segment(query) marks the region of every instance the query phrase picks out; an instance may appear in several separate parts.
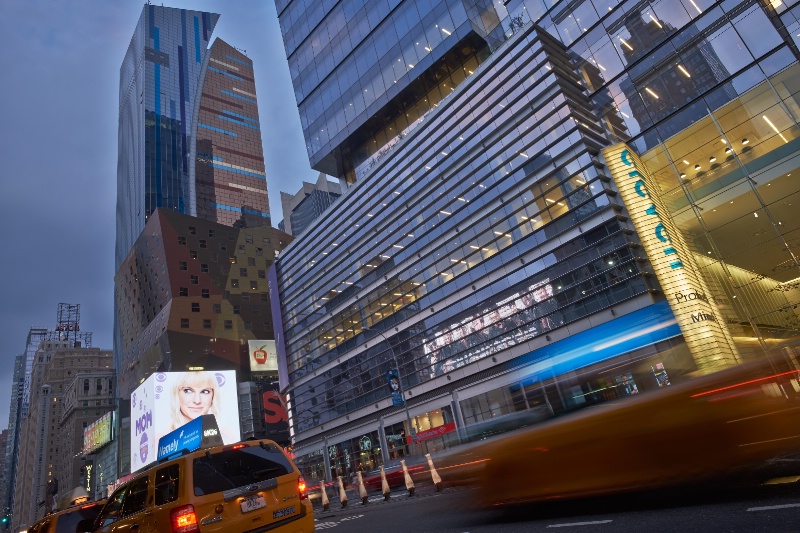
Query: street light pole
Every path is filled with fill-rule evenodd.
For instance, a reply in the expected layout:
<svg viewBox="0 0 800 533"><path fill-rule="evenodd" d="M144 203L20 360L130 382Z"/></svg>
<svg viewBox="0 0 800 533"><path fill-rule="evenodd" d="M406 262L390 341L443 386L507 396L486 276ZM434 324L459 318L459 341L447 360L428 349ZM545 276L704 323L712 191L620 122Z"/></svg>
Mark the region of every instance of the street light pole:
<svg viewBox="0 0 800 533"><path fill-rule="evenodd" d="M362 331L370 331L379 334L386 342L390 349L390 353L392 357L397 375L398 386L400 395L403 401L403 405L405 409L406 418L409 433L413 433L413 427L407 402L405 397L399 365L394 349L387 337L382 331L362 327ZM414 455L417 453L416 443L414 441L415 434L410 434L410 445Z"/></svg>

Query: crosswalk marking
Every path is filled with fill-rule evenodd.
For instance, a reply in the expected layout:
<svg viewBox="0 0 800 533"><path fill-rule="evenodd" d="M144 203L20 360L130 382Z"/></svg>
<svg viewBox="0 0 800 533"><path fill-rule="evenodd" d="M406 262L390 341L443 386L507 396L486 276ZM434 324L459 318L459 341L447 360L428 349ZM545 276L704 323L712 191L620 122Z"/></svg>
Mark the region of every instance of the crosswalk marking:
<svg viewBox="0 0 800 533"><path fill-rule="evenodd" d="M592 521L571 523L557 524L552 524L547 526L548 528L565 527L577 526L596 525L608 523L612 522L612 520L601 520L599 521Z"/></svg>

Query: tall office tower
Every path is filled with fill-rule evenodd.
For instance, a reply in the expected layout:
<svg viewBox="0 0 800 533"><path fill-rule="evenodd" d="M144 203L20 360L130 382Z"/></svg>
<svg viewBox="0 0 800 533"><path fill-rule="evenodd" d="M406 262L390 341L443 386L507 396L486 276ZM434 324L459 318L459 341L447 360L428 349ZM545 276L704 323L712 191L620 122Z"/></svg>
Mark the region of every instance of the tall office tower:
<svg viewBox="0 0 800 533"><path fill-rule="evenodd" d="M9 416L9 443L5 460L5 466L9 482L9 507L13 507L20 435L18 431L20 422L28 414L31 382L36 354L42 341L61 341L76 347L92 347L92 332L80 331L80 304L58 303L56 325L52 330L45 327L31 327L26 339L26 345L24 354L15 360L14 377L11 393L11 408Z"/></svg>
<svg viewBox="0 0 800 533"><path fill-rule="evenodd" d="M31 408L21 422L20 439L14 503L13 528L29 525L53 509L59 497L80 486L78 480L83 463L81 455L84 427L115 406L109 385L113 382L112 351L76 346L69 340L43 340L36 350L31 382ZM96 380L102 372L103 380Z"/></svg>
<svg viewBox="0 0 800 533"><path fill-rule="evenodd" d="M350 0L309 10L298 0L276 2L311 165L349 185L349 191L282 254L269 274L278 345L281 388L289 396L291 429L298 465L315 480L374 466L394 457L440 449L484 432L489 421L514 427L680 381L689 373L708 373L751 358L769 357L776 368L798 368L800 283L797 257L800 214L790 206L800 195L796 181L800 161L798 28L785 4L667 0L642 5L596 0L570 2L457 0L369 2Z"/></svg>
<svg viewBox="0 0 800 533"><path fill-rule="evenodd" d="M294 194L281 192L281 202L284 219L279 223L278 228L295 237L301 235L310 224L317 218L340 197L342 193L340 185L336 182L330 182L324 174L321 172L316 183L303 182L300 190Z"/></svg>
<svg viewBox="0 0 800 533"><path fill-rule="evenodd" d="M41 327L31 327L26 340L25 359L25 381L23 394L22 413L23 417L27 412L29 396L30 381L35 355L40 343L45 340L57 340L68 341L74 346L92 347L92 332L80 332L80 304L58 303L56 327L52 329Z"/></svg>
<svg viewBox="0 0 800 533"><path fill-rule="evenodd" d="M3 476L5 480L5 485L0 491L0 507L9 510L13 509L15 479L19 438L19 431L25 375L25 355L19 355L15 357L10 394L10 403L8 425L8 433L6 445L2 458L3 462Z"/></svg>
<svg viewBox="0 0 800 533"><path fill-rule="evenodd" d="M115 269L119 270L155 209L163 208L229 226L252 227L270 224L267 190L252 62L245 54L218 38L209 46L219 14L148 5L144 7L120 71L120 110L117 188L117 231ZM119 309L115 308L114 358L119 366L124 358L119 328Z"/></svg>

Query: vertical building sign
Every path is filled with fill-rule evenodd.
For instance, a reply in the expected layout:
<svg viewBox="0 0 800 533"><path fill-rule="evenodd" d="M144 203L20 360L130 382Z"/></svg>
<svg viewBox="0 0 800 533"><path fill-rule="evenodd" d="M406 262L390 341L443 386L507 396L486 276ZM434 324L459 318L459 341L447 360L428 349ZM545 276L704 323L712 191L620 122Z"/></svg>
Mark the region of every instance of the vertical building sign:
<svg viewBox="0 0 800 533"><path fill-rule="evenodd" d="M737 356L727 326L709 293L708 288L699 273L693 256L680 232L675 226L660 196L658 187L637 155L626 145L621 143L604 149L602 153L617 185L632 222L642 241L643 246L698 368L703 374L737 363Z"/></svg>

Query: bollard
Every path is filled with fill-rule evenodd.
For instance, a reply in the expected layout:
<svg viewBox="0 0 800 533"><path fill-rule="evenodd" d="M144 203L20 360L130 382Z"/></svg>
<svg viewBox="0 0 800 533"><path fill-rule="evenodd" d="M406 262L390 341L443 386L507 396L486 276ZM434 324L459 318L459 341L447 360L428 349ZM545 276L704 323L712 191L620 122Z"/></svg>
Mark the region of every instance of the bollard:
<svg viewBox="0 0 800 533"><path fill-rule="evenodd" d="M435 484L437 492L440 492L442 489L442 481L435 468L430 454L429 453L425 455L431 472L433 483Z"/></svg>
<svg viewBox="0 0 800 533"><path fill-rule="evenodd" d="M340 496L341 507L344 508L346 507L348 502L347 497L342 478L341 476L337 476L339 486Z"/></svg>
<svg viewBox="0 0 800 533"><path fill-rule="evenodd" d="M415 491L415 487L407 468L405 460L401 460L402 469L403 469L406 487L409 492L409 496L413 496Z"/></svg>
<svg viewBox="0 0 800 533"><path fill-rule="evenodd" d="M368 494L362 478L362 472L358 471L357 475L359 486L359 494L363 505L368 503Z"/></svg>
<svg viewBox="0 0 800 533"><path fill-rule="evenodd" d="M390 488L386 476L385 471L383 466L380 467L382 486L382 492L384 496L384 501L388 501L390 497Z"/></svg>
<svg viewBox="0 0 800 533"><path fill-rule="evenodd" d="M323 511L328 511L329 509L329 501L325 488L325 480L323 479L320 483Z"/></svg>

